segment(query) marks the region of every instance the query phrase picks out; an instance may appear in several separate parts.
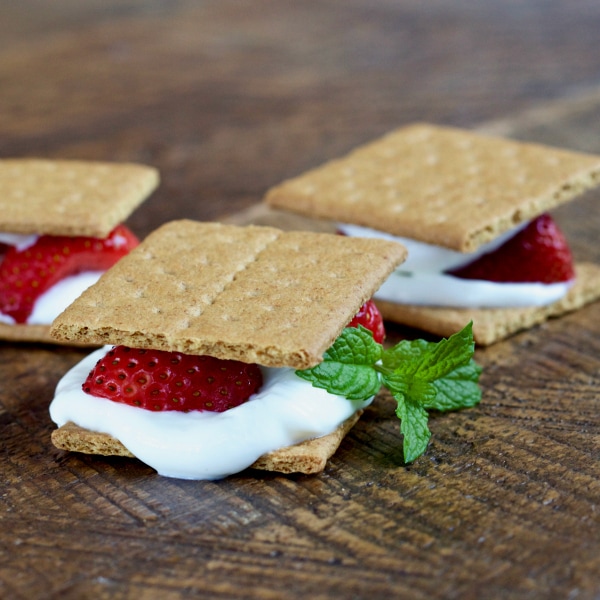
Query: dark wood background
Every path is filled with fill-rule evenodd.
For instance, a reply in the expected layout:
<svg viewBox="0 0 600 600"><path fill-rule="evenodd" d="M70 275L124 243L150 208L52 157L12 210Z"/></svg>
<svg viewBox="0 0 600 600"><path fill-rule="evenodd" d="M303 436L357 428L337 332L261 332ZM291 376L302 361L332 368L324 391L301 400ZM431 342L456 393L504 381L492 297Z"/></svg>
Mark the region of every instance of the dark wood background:
<svg viewBox="0 0 600 600"><path fill-rule="evenodd" d="M24 598L441 598L600 599L600 303L476 353L484 367L482 404L475 409L431 418L433 437L428 453L409 467L402 466L398 426L390 399L382 396L357 425L321 476L284 476L247 472L220 482L193 482L162 478L135 460L98 458L66 454L51 448L48 405L59 377L85 354L81 349L0 343L0 598ZM140 161L159 167L163 180L160 189L131 218L129 224L142 237L163 222L175 218L248 220L267 187L407 122L418 119L481 129L600 153L600 4L595 0L488 0L482 3L465 0L257 0L253 2L174 0L56 0L52 2L0 1L0 157L31 156ZM600 260L598 191L556 212L580 259ZM419 334L391 326L390 337Z"/></svg>

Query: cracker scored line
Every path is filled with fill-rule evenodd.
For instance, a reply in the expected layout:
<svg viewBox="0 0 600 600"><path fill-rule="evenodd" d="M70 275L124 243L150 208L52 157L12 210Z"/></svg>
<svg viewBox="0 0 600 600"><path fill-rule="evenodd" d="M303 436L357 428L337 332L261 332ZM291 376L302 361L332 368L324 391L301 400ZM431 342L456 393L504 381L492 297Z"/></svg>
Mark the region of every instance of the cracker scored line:
<svg viewBox="0 0 600 600"><path fill-rule="evenodd" d="M310 367L317 363L361 306L404 259L407 251L398 243L307 232L285 232L271 227L239 227L214 223L179 221L164 225L108 272L56 319L51 333L58 339L180 351L190 354L207 354L270 366Z"/></svg>

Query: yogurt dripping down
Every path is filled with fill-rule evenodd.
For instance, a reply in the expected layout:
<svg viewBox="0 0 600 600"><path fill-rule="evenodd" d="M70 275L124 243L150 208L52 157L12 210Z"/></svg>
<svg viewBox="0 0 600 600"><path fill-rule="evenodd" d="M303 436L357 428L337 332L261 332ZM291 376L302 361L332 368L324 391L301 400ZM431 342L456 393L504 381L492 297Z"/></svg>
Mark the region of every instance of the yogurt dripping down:
<svg viewBox="0 0 600 600"><path fill-rule="evenodd" d="M509 308L547 305L560 300L568 291L575 281L548 284L538 283L504 283L463 279L446 274L444 271L466 265L482 255L496 249L528 224L524 223L471 253L463 253L402 237L398 237L376 230L350 224L339 224L338 229L346 235L356 237L368 237L388 239L402 244L408 249L408 259L395 270L374 295L375 299L402 304L462 308Z"/></svg>
<svg viewBox="0 0 600 600"><path fill-rule="evenodd" d="M57 386L54 398L50 406L50 417L59 427L70 421L88 430L107 433L121 442L132 454L164 476L186 479L215 480L244 470L265 453L330 433L355 412L369 405L373 398L365 401L351 401L314 387L308 382L296 376L292 368L262 368L264 381L262 388L245 403L222 413L195 411L184 413L173 411L154 412L86 394L82 389L82 383L95 364L111 347L106 347L95 351L66 373Z"/></svg>

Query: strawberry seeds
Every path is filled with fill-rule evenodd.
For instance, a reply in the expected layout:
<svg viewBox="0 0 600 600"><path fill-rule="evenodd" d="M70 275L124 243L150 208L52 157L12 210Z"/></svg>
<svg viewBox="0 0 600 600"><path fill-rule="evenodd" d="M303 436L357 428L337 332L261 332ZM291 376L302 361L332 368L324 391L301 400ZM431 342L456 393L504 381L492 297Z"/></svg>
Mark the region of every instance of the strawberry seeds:
<svg viewBox="0 0 600 600"><path fill-rule="evenodd" d="M550 215L544 214L535 219L496 250L483 255L469 264L447 272L457 277L467 279L475 279L505 283L512 282L516 283L537 282L546 284L569 281L575 277L572 254L565 237Z"/></svg>
<svg viewBox="0 0 600 600"><path fill-rule="evenodd" d="M257 365L205 356L198 356L158 350L134 349L122 345L115 347L99 360L81 388L88 394L152 411L176 411L185 412L200 410L222 412L245 402L262 387L262 372Z"/></svg>
<svg viewBox="0 0 600 600"><path fill-rule="evenodd" d="M32 312L36 301L42 294L64 278L85 271L105 271L139 244L137 237L124 225L119 225L106 238L76 237L41 235L33 245L20 250L15 247L8 247L0 257L0 312L11 317L18 323L25 323Z"/></svg>

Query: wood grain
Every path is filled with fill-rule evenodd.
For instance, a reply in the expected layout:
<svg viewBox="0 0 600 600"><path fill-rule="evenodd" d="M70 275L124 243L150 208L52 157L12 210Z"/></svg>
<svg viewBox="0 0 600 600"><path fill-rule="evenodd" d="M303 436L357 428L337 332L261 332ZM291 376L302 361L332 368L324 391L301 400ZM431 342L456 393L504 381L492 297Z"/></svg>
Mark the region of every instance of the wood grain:
<svg viewBox="0 0 600 600"><path fill-rule="evenodd" d="M594 599L600 596L600 423L598 400L600 377L600 304L596 304L476 353L483 370L484 399L476 409L431 417L433 436L427 454L408 467L402 464L393 400L383 395L365 414L320 476L279 476L249 471L216 483L164 479L134 459L90 457L60 452L51 447L48 405L59 377L85 354L85 350L2 343L0 354L0 598L82 598L274 598L559 598ZM0 36L0 156L34 156L147 162L161 169L163 185L132 217L129 224L142 236L172 218L254 220L262 216L255 206L269 186L411 120L422 120L480 128L522 138L600 153L600 96L597 55L600 7L594 0L471 3L466 0L284 1L260 0L249 4L229 1L58 0L47 4L23 0L1 3ZM579 260L600 261L598 192L593 192L556 212ZM421 333L390 325L390 341Z"/></svg>

